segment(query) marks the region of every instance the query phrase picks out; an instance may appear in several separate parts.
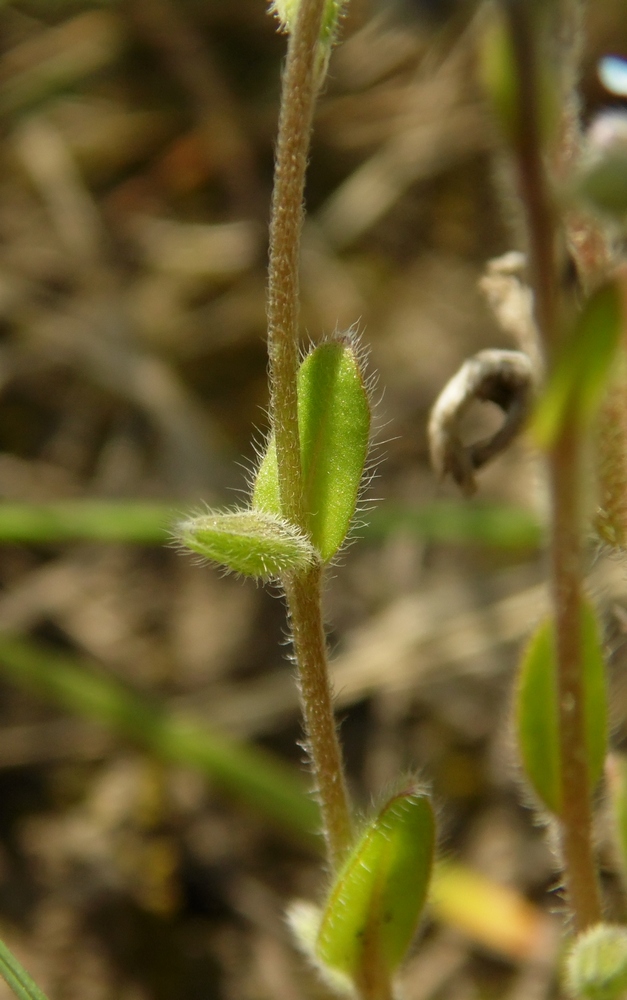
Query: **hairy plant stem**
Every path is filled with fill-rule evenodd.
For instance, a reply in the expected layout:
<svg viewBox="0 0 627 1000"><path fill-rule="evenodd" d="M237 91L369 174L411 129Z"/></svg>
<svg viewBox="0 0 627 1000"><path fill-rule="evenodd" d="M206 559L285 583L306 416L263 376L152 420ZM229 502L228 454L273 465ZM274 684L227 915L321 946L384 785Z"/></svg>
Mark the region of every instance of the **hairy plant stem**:
<svg viewBox="0 0 627 1000"><path fill-rule="evenodd" d="M566 887L577 930L582 931L599 922L602 914L592 837L592 808L585 744L585 725L583 703L581 649L582 593L580 542L581 446L576 419L566 423L549 456L552 508L551 553L552 585L557 650L561 773L561 838L566 877Z"/></svg>
<svg viewBox="0 0 627 1000"><path fill-rule="evenodd" d="M326 644L322 621L320 599L321 569L317 567L304 574L284 581L292 623L294 649L298 666L300 690L309 750L313 761L327 847L332 867L336 872L352 843L352 826L345 783L340 749L334 717L326 654Z"/></svg>
<svg viewBox="0 0 627 1000"><path fill-rule="evenodd" d="M567 894L578 932L600 921L602 913L592 840L592 812L590 786L585 749L581 651L582 589L581 515L582 439L576 418L566 420L547 457L551 504L551 538L550 549L551 583L556 635L561 797L562 805L559 817ZM535 313L549 375L561 344L563 323L558 261L558 229L543 156L540 128L541 97L538 87L538 53L530 3L517 0L505 0L516 67L518 92L517 125L514 148L527 223L531 277L535 302Z"/></svg>
<svg viewBox="0 0 627 1000"><path fill-rule="evenodd" d="M304 215L303 204L305 178L314 107L318 88L317 51L325 0L301 0L293 29L290 35L283 79L270 228L268 300L268 345L271 387L271 416L276 442L279 488L283 516L306 531L307 525L303 502L298 423L296 375L299 361L299 279L301 234Z"/></svg>
<svg viewBox="0 0 627 1000"><path fill-rule="evenodd" d="M268 346L270 365L271 397L270 409L276 444L280 501L283 516L308 533L307 512L304 508L297 405L297 372L299 360L299 275L304 186L314 106L320 81L318 42L326 0L301 0L289 42L284 74L271 216L268 303ZM292 629L308 748L313 764L331 868L337 870L352 843L351 816L333 710L321 606L321 567L317 567L300 575L293 574L284 581Z"/></svg>

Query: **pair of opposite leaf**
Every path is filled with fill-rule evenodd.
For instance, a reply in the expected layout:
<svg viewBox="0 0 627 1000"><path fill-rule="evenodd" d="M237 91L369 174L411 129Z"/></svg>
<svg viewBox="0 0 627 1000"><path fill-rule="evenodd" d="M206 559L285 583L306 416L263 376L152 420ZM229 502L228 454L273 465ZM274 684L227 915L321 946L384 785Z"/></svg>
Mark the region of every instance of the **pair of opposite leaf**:
<svg viewBox="0 0 627 1000"><path fill-rule="evenodd" d="M345 542L355 510L370 441L370 407L367 388L355 345L349 339L321 343L307 355L299 368L297 384L302 476L307 525L295 526L282 517L274 433L270 437L254 479L250 506L244 510L213 511L189 518L178 525L177 537L185 547L235 572L265 580L279 579L288 574L303 572L316 563L327 564Z"/></svg>

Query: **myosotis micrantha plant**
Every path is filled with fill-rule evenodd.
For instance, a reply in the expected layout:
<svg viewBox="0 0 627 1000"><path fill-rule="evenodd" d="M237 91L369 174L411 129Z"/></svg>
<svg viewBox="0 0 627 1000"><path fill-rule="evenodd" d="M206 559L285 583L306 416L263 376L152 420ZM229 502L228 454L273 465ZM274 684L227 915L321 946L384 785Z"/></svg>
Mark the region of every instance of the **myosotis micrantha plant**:
<svg viewBox="0 0 627 1000"><path fill-rule="evenodd" d="M625 376L623 301L625 280L618 272L607 220L599 221L594 211L627 216L627 153L623 146L585 152L575 89L582 9L579 0L499 0L482 23L481 72L515 170L526 227L528 270L538 348L532 362L489 352L472 367L470 395L499 403L506 415L504 430L495 440L465 451L451 436L465 406L463 379L458 380L451 404L435 409L441 472L452 472L469 493L474 487L474 471L505 447L520 425L538 384L542 387L529 424L545 461L550 497L551 614L539 626L522 659L515 711L523 770L542 809L548 811L558 827L567 901L579 937L567 960L566 985L572 995L599 1000L619 1000L627 988L627 929L604 924L592 837L593 791L601 776L607 752L604 663L598 621L583 584L583 456L594 430L599 460L599 508L594 522L605 543L624 548L627 536ZM347 791L333 711L321 607L323 572L345 541L356 509L370 438L370 401L360 353L351 334L332 336L302 356L299 335L299 266L304 184L314 107L343 10L341 0L275 0L273 7L289 37L283 83L270 237L268 330L271 429L244 508L191 515L177 527L181 544L232 571L281 585L286 597L309 751L326 839L330 887L323 907L298 905L289 918L299 943L333 989L367 1000L393 1000L395 975L411 941L428 892L436 831L430 799L414 779L403 781L370 818L357 825ZM627 765L614 759L609 773L618 853L627 871ZM46 1000L6 949L0 949L0 971L21 1000ZM564 278L569 260L575 263L577 294Z"/></svg>
<svg viewBox="0 0 627 1000"><path fill-rule="evenodd" d="M550 551L552 613L539 627L523 658L518 686L516 717L523 768L540 803L558 822L568 903L578 932L596 928L594 962L588 936L569 960L570 990L611 999L622 990L621 937L610 927L611 945L597 946L605 933L592 840L592 794L602 772L607 750L605 670L596 613L584 594L582 562L584 448L617 353L622 323L622 293L605 230L578 206L604 192L598 160L585 169L575 88L583 6L576 0L504 0L494 5L484 35L481 57L484 79L515 168L527 234L527 257L537 343L533 359L484 357L473 370L475 397L496 401L506 413L504 428L492 441L467 453L450 449L440 471L457 468L460 484L474 488L473 471L504 447L522 423L535 387L543 385L532 421L535 440L544 454L551 500ZM295 0L275 8L290 35L277 152L271 235L268 312L272 429L254 484L247 518L268 518L303 537L315 553L275 574L287 596L308 741L323 818L333 881L325 908L295 910L292 923L301 944L331 983L366 1000L392 997L394 975L412 937L426 894L433 856L434 826L430 800L413 785L396 793L356 836L333 718L320 605L322 570L344 542L354 510L367 451L370 418L367 394L358 356L349 338L336 338L314 349L299 367L298 266L304 177L313 106L342 8L330 0ZM601 519L611 532L610 481L617 472L606 455L601 466ZM452 416L436 406L440 445L465 405L456 385ZM578 297L562 279L571 257L577 274ZM586 968L586 986L576 978L579 966ZM612 972L598 956L612 955ZM601 993L590 992L590 983L602 983Z"/></svg>
<svg viewBox="0 0 627 1000"><path fill-rule="evenodd" d="M330 982L367 1000L391 1000L393 977L413 936L426 896L434 850L434 819L429 799L414 782L406 782L358 832L348 795L334 717L321 606L322 572L345 542L355 512L369 447L371 421L368 388L358 347L352 334L332 336L301 358L299 322L299 271L304 185L313 110L342 11L338 0L294 0L273 5L289 38L283 84L270 232L268 332L271 431L253 481L249 507L242 511L222 514L214 512L187 520L180 528L183 543L236 571L279 582L286 596L307 739L326 840L332 883L325 907L300 911L291 921L300 944Z"/></svg>

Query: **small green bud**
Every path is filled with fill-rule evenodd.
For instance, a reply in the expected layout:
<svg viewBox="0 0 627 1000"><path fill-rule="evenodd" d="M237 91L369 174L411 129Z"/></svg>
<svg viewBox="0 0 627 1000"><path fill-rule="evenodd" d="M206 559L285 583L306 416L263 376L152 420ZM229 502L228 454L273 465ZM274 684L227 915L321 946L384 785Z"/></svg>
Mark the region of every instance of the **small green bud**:
<svg viewBox="0 0 627 1000"><path fill-rule="evenodd" d="M188 549L235 572L265 580L277 579L286 573L301 571L314 564L318 557L312 545L299 530L275 515L251 510L239 510L230 512L209 511L205 514L191 517L180 523L175 530L176 539Z"/></svg>
<svg viewBox="0 0 627 1000"><path fill-rule="evenodd" d="M584 1000L621 1000L627 992L627 928L601 923L578 937L566 961L566 986L572 996Z"/></svg>
<svg viewBox="0 0 627 1000"><path fill-rule="evenodd" d="M325 6L321 28L320 43L329 47L333 45L338 25L342 15L346 0L327 0ZM288 33L292 31L299 6L301 0L272 0L269 10L277 16L282 30Z"/></svg>
<svg viewBox="0 0 627 1000"><path fill-rule="evenodd" d="M298 8L299 0L273 0L270 4L270 12L276 16L279 21L280 25L282 31L288 32L293 28L296 12Z"/></svg>
<svg viewBox="0 0 627 1000"><path fill-rule="evenodd" d="M319 86L324 80L332 48L335 43L340 20L342 16L346 0L326 0L324 9L319 38L316 73ZM288 34L293 31L300 0L271 0L270 11L276 15L280 23L280 29Z"/></svg>

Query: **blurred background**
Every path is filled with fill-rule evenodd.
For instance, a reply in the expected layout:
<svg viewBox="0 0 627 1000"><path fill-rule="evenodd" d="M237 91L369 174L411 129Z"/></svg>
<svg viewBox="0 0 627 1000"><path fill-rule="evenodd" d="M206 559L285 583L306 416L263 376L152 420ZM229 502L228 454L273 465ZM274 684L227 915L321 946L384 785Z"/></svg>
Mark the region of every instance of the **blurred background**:
<svg viewBox="0 0 627 1000"><path fill-rule="evenodd" d="M166 545L172 516L198 506L234 504L241 495L266 425L265 293L267 229L284 39L262 0L33 0L0 4L0 630L0 718L0 930L52 1000L302 1000L327 995L290 944L282 913L289 899L320 897L320 861L303 819L252 803L244 777L219 769L203 740L216 733L259 749L288 800L307 779L282 603L276 594L195 563ZM469 504L436 480L427 462L426 421L435 397L466 356L486 346L516 346L498 327L478 284L489 259L522 246L508 172L475 79L476 5L466 0L352 0L317 113L308 185L302 268L303 332L310 340L357 325L377 377L373 479L364 497L364 525L328 581L326 612L351 787L363 809L402 773L416 773L432 787L439 813L441 852L453 865L404 975L406 1000L535 999L558 995L554 979L559 904L551 852L520 787L509 732L510 689L519 647L543 608L542 485L531 450L521 441L480 476L479 499ZM607 52L627 56L627 21L623 0L591 5L582 82L585 118L610 102L596 78L596 61ZM624 573L614 562L599 584L611 644L617 741L625 707L620 665L626 624ZM162 744L179 718L190 719L194 734ZM607 858L608 892L621 905ZM475 426L492 426L494 414L480 413Z"/></svg>

